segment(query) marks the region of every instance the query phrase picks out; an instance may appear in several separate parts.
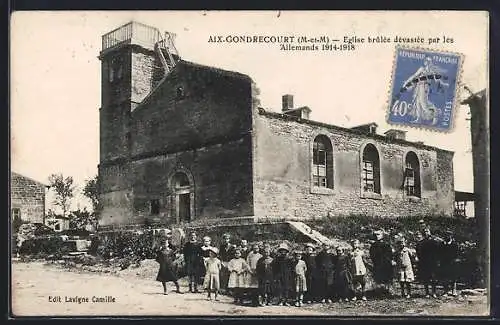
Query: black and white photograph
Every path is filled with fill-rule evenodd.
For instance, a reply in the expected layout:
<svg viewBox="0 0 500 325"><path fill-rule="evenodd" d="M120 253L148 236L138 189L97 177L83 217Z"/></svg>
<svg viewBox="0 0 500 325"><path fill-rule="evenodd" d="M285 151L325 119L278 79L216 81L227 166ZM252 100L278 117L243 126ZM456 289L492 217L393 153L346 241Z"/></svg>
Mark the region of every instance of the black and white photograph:
<svg viewBox="0 0 500 325"><path fill-rule="evenodd" d="M489 14L485 11L20 11L12 13L10 29L10 316L141 317L159 316L240 317L254 316L371 317L489 316L490 312L490 265Z"/></svg>

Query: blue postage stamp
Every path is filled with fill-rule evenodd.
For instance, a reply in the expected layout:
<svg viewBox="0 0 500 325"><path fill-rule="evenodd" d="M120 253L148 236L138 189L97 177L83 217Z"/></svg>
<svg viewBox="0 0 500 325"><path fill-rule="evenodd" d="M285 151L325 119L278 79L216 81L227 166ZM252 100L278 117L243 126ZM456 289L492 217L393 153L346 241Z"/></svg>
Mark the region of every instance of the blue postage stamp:
<svg viewBox="0 0 500 325"><path fill-rule="evenodd" d="M447 132L451 130L457 102L456 98L463 60L462 54L397 47L396 52L387 118L388 124L396 124Z"/></svg>

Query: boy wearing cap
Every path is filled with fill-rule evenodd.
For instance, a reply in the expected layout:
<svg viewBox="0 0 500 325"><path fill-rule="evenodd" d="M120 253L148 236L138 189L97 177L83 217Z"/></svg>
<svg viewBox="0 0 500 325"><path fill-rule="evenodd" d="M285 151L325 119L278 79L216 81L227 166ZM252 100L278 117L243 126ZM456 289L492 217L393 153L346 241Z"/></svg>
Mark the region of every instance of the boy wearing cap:
<svg viewBox="0 0 500 325"><path fill-rule="evenodd" d="M273 282L274 282L272 265L273 259L271 256L271 249L270 245L266 244L263 249L263 255L257 263L256 271L259 283L259 289L261 300L261 306L266 305L270 306L273 295Z"/></svg>
<svg viewBox="0 0 500 325"><path fill-rule="evenodd" d="M218 298L218 292L220 288L219 274L222 266L220 261L217 257L218 249L214 247L210 247L208 250L210 256L204 259L204 264L206 272L204 279L204 289L208 291L207 299L211 301L211 293L214 293L215 299L217 302Z"/></svg>
<svg viewBox="0 0 500 325"><path fill-rule="evenodd" d="M288 256L289 250L287 243L282 243L278 248L278 252L277 256L273 259L273 274L275 281L277 294L279 298L278 304L282 306L285 305L289 306L288 300L290 294L290 290L292 286L292 263Z"/></svg>

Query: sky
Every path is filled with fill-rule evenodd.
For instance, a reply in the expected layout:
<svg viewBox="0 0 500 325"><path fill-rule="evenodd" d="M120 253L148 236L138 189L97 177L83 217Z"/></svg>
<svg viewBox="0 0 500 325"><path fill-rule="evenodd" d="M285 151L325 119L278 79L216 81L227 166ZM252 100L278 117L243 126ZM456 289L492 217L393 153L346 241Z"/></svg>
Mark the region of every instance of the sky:
<svg viewBox="0 0 500 325"><path fill-rule="evenodd" d="M11 93L11 170L46 183L50 174L57 173L73 177L80 191L86 180L96 175L99 161L99 118L101 74L99 56L102 35L132 20L156 27L161 31L176 33L176 46L182 59L247 74L256 82L260 92L261 107L279 112L282 94L293 94L295 106L309 106L312 110L310 119L346 127L376 121L380 134L393 127L385 122L396 43L367 43L367 37L423 37L426 43L417 45L421 48L459 53L464 55L462 82L475 92L488 87L488 17L486 12L400 12L262 11L258 12L174 11L60 11L56 12L15 12L11 18ZM455 190L473 191L470 135L467 106L459 105L455 112L454 127L450 134L397 126L407 132L407 139L454 151ZM282 51L277 44L261 43L210 43L209 37L216 36L296 36L318 37L324 35L344 41L344 37L365 38L365 43L356 43L354 51ZM82 207L90 204L78 193L73 207ZM458 99L463 99L470 95L459 87ZM439 39L439 43L427 44L429 38ZM443 43L443 38L453 39L453 43Z"/></svg>

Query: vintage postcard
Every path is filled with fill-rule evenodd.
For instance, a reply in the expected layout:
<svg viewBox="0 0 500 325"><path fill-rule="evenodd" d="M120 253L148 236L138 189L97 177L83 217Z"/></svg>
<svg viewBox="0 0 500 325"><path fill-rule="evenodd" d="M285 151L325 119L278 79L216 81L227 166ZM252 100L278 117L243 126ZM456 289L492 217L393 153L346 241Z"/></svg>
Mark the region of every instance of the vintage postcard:
<svg viewBox="0 0 500 325"><path fill-rule="evenodd" d="M486 316L490 314L489 245L489 13L478 11L153 11L87 11L13 12L11 23L11 167L10 176L11 246L11 317L36 316L197 316L201 317L248 316L406 317L451 316Z"/></svg>

